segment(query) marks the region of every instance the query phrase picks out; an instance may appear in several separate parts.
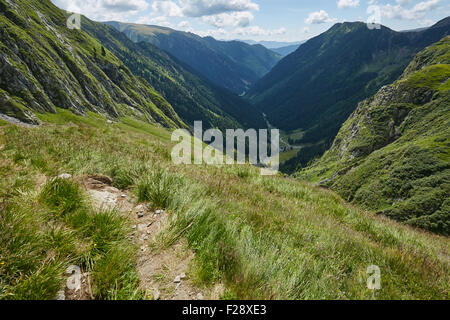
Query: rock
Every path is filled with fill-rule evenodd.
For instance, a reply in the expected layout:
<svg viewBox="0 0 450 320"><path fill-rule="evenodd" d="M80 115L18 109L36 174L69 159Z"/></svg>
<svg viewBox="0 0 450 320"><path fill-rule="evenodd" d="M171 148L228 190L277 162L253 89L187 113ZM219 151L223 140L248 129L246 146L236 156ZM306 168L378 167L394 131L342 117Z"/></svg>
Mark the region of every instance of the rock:
<svg viewBox="0 0 450 320"><path fill-rule="evenodd" d="M181 281L181 280L180 276L176 276L175 280L174 278L174 283L180 283Z"/></svg>
<svg viewBox="0 0 450 320"><path fill-rule="evenodd" d="M179 290L177 289L181 286L181 282L180 282L178 283L177 284L175 290Z"/></svg>
<svg viewBox="0 0 450 320"><path fill-rule="evenodd" d="M146 235L144 233L141 237L141 240L144 241L148 240L150 238Z"/></svg>
<svg viewBox="0 0 450 320"><path fill-rule="evenodd" d="M140 212L145 211L146 207L142 204L141 204L137 206L136 206L135 210L136 212Z"/></svg>
<svg viewBox="0 0 450 320"><path fill-rule="evenodd" d="M183 273L179 275L180 279L182 280L186 279L186 275L187 274Z"/></svg>
<svg viewBox="0 0 450 320"><path fill-rule="evenodd" d="M147 250L147 247L144 245L140 247L141 251L144 252Z"/></svg>
<svg viewBox="0 0 450 320"><path fill-rule="evenodd" d="M203 300L204 298L202 294L200 293L198 293L196 297L197 300Z"/></svg>
<svg viewBox="0 0 450 320"><path fill-rule="evenodd" d="M156 214L158 215L164 213L164 211L162 210L156 210L155 213Z"/></svg>
<svg viewBox="0 0 450 320"><path fill-rule="evenodd" d="M102 191L98 190L89 190L89 193L93 201L94 206L97 208L102 209L111 210L115 208L117 204L117 199L115 194L105 190Z"/></svg>
<svg viewBox="0 0 450 320"><path fill-rule="evenodd" d="M107 120L107 124L113 124L113 121L109 120Z"/></svg>
<svg viewBox="0 0 450 320"><path fill-rule="evenodd" d="M140 224L137 226L137 230L140 232L142 232L146 231L147 227L147 224Z"/></svg>
<svg viewBox="0 0 450 320"><path fill-rule="evenodd" d="M146 208L145 206L141 204L142 205L138 205L135 209L136 215L137 213L138 218L143 218L145 215Z"/></svg>
<svg viewBox="0 0 450 320"><path fill-rule="evenodd" d="M138 226L134 225L133 224L132 229L136 229L137 227Z"/></svg>
<svg viewBox="0 0 450 320"><path fill-rule="evenodd" d="M126 198L127 196L124 194L121 195L122 198Z"/></svg>
<svg viewBox="0 0 450 320"><path fill-rule="evenodd" d="M65 174L61 174L57 177L60 179L71 179L72 177L72 175L71 174L63 173Z"/></svg>

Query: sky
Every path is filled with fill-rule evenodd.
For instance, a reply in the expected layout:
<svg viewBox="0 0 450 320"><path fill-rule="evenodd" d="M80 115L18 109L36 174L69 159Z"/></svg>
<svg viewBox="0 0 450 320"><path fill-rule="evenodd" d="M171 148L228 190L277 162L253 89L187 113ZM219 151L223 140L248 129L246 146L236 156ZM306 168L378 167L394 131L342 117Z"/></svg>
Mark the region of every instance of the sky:
<svg viewBox="0 0 450 320"><path fill-rule="evenodd" d="M306 40L325 31L337 22L352 21L365 21L380 23L394 30L401 31L429 26L450 15L450 1L446 0L315 0L311 1L297 0L51 0L59 7L75 13L81 13L96 21L116 21L165 26L178 30L191 32L204 36L212 36L217 39L230 40L235 39L260 41L264 40L289 42Z"/></svg>

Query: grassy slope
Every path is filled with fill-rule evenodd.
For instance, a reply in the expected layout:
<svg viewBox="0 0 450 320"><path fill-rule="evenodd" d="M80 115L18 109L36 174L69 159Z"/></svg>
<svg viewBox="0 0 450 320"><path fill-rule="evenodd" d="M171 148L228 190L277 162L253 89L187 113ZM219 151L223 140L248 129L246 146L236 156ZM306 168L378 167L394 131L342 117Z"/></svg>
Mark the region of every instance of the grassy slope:
<svg viewBox="0 0 450 320"><path fill-rule="evenodd" d="M33 122L34 118L28 110L43 112L55 112L56 107L68 109L80 114L91 111L115 117L129 115L151 122L157 122L167 127L186 127L168 102L145 81L133 75L118 58L110 52L102 53L102 46L98 40L81 31L67 29L66 22L68 15L48 1L25 0L18 2L7 2L0 0L0 7L0 63L2 70L0 77L0 112L16 117L24 121Z"/></svg>
<svg viewBox="0 0 450 320"><path fill-rule="evenodd" d="M126 224L126 218L114 214L107 219L96 219L87 202L83 204L75 197L81 197L74 183L56 190L70 190L54 195L51 184L39 192L34 181L41 175L52 177L64 172L72 173L76 178L88 174L106 174L112 177L115 185L121 188L131 188L141 200L151 199L155 205L167 207L172 217L170 227L165 231L164 241L168 246L179 237L184 237L196 254L193 268L198 284L207 286L220 282L226 284L224 298L305 299L412 299L449 298L449 239L418 231L349 205L333 193L292 179L260 176L258 169L248 166L209 167L205 166L173 166L170 160L171 137L168 132L136 120L128 119L108 126L104 118L83 118L64 111L55 115L40 116L47 123L39 128L24 128L2 123L0 130L0 191L0 297L13 299L26 298L52 298L58 289L65 266L69 263L86 263L86 256L93 257L94 287L98 298L140 298L132 266L133 258L128 252L133 249L121 233L111 233L110 225ZM366 287L367 267L374 264L381 268L382 289L374 294ZM88 232L102 227L105 232ZM101 243L101 250L95 249L94 243Z"/></svg>
<svg viewBox="0 0 450 320"><path fill-rule="evenodd" d="M317 182L331 177L327 184L349 201L361 204L368 208L382 212L395 219L423 228L448 235L450 234L450 121L450 80L450 36L417 55L397 82L381 90L372 98L361 103L357 110L343 126L332 147L324 156L310 167L300 173L301 177Z"/></svg>

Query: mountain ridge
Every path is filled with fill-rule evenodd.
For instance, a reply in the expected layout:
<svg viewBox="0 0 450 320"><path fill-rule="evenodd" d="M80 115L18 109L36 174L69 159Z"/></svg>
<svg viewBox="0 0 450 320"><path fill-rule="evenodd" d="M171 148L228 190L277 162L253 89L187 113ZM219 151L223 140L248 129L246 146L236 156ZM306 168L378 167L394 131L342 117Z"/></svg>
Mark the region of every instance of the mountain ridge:
<svg viewBox="0 0 450 320"><path fill-rule="evenodd" d="M299 177L315 181L336 191L346 199L405 223L445 235L450 234L450 98L450 35L418 54L394 83L380 89L376 95L362 102L342 127L332 145L323 157L299 173Z"/></svg>
<svg viewBox="0 0 450 320"><path fill-rule="evenodd" d="M151 45L137 45L115 29L106 25L92 21L82 16L81 20L82 30L69 30L65 23L70 14L54 6L49 0L41 2L28 0L12 5L2 0L0 4L2 23L2 65L4 72L0 76L2 106L0 111L21 120L37 124L39 120L34 116L32 111L43 112L56 112L57 108L67 109L84 114L89 111L100 113L105 113L114 118L130 115L169 127L190 128L195 120L202 120L207 128L221 128L260 127L265 125L263 119L254 108L242 99L214 85L194 73L161 50ZM29 21L22 21L17 12L24 17L29 17ZM6 43L11 48L16 48L17 54L6 47ZM22 35L28 35L25 41L21 40ZM46 63L48 59L57 61ZM39 47L46 48L43 52Z"/></svg>
<svg viewBox="0 0 450 320"><path fill-rule="evenodd" d="M281 59L279 55L261 45L251 45L238 41L220 41L210 37L201 37L192 33L180 31L165 27L109 21L105 23L124 33L134 42L148 42L167 52L179 60L188 65L215 84L223 87L237 94L241 94L249 89L249 87L267 73Z"/></svg>
<svg viewBox="0 0 450 320"><path fill-rule="evenodd" d="M398 78L416 53L450 33L450 17L421 32L400 33L383 26L379 29L370 30L364 22L348 22L336 24L326 32L308 41L293 53L283 59L247 93L246 97L266 114L270 122L277 127L286 131L303 130L303 136L292 143L306 146L305 153L308 157L293 159L287 166L286 171L292 171L300 163L303 167L314 157L322 154L330 145L343 123L355 109L358 103L374 94L384 85L391 83Z"/></svg>

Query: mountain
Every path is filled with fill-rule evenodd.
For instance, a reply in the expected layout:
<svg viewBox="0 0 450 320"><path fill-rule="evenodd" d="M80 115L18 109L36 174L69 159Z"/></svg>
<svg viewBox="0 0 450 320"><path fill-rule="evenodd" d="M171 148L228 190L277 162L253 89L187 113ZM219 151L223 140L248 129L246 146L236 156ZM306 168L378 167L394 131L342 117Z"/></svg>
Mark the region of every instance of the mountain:
<svg viewBox="0 0 450 320"><path fill-rule="evenodd" d="M135 42L148 42L167 52L199 73L217 85L225 88L237 94L241 94L249 89L253 84L267 73L282 57L261 45L251 45L238 41L218 41L211 37L201 37L194 34L163 27L115 22L105 22L124 33Z"/></svg>
<svg viewBox="0 0 450 320"><path fill-rule="evenodd" d="M177 61L161 50L149 44L135 44L124 35L113 28L81 17L82 30L69 30L66 26L66 21L69 15L56 7L49 1L30 1L10 4L0 0L2 30L0 36L2 40L0 59L1 63L0 84L2 106L0 112L30 122L38 122L29 109L41 112L55 112L57 107L84 114L89 111L106 114L115 118L128 115L153 122L157 122L169 127L183 127L192 126L194 120L202 120L205 127L233 128L246 127L260 128L264 126L264 120L254 108L237 96L212 84L205 79L190 72Z"/></svg>
<svg viewBox="0 0 450 320"><path fill-rule="evenodd" d="M204 128L213 128L217 127L223 130L227 128L262 128L267 127L261 113L244 99L231 92L212 83L190 67L150 43L144 42L134 43L125 34L106 24L101 24L83 18L83 30L94 37L98 38L105 47L121 59L133 72L146 80L168 100L182 119L191 126L195 120L202 120Z"/></svg>
<svg viewBox="0 0 450 320"><path fill-rule="evenodd" d="M291 42L269 41L264 41L246 40L238 40L252 45L258 44L262 45L267 48L272 50L284 47L296 45L297 46L307 41Z"/></svg>
<svg viewBox="0 0 450 320"><path fill-rule="evenodd" d="M168 127L186 127L167 101L145 81L137 77L115 56L102 48L101 43L96 39L76 30L69 30L66 26L67 15L48 1L30 1L10 2L0 1L0 112L25 122L38 123L39 121L32 111L56 113L57 108L68 109L78 114L93 112L103 114L113 118L128 115L151 122L157 122Z"/></svg>
<svg viewBox="0 0 450 320"><path fill-rule="evenodd" d="M284 57L294 52L298 49L300 45L298 44L294 45L292 45L278 48L270 49L273 51Z"/></svg>
<svg viewBox="0 0 450 320"><path fill-rule="evenodd" d="M300 172L299 176L321 183L337 191L346 199L405 223L439 233L450 235L450 35L441 41L427 48L415 57L397 81L380 89L376 95L362 102L340 130L330 150L310 167Z"/></svg>
<svg viewBox="0 0 450 320"><path fill-rule="evenodd" d="M267 116L272 125L287 131L296 130L302 133L302 137L297 137L291 142L306 146L297 159L293 159L288 165L290 170L297 166L300 161L303 166L316 156L322 154L330 145L343 123L355 109L358 103L374 94L384 85L391 83L400 76L406 66L419 51L450 33L450 18L446 18L432 27L420 32L400 33L385 27L371 30L363 22L347 23L338 23L326 32L301 45L298 50L286 57L252 88L246 96L253 104L258 106Z"/></svg>

